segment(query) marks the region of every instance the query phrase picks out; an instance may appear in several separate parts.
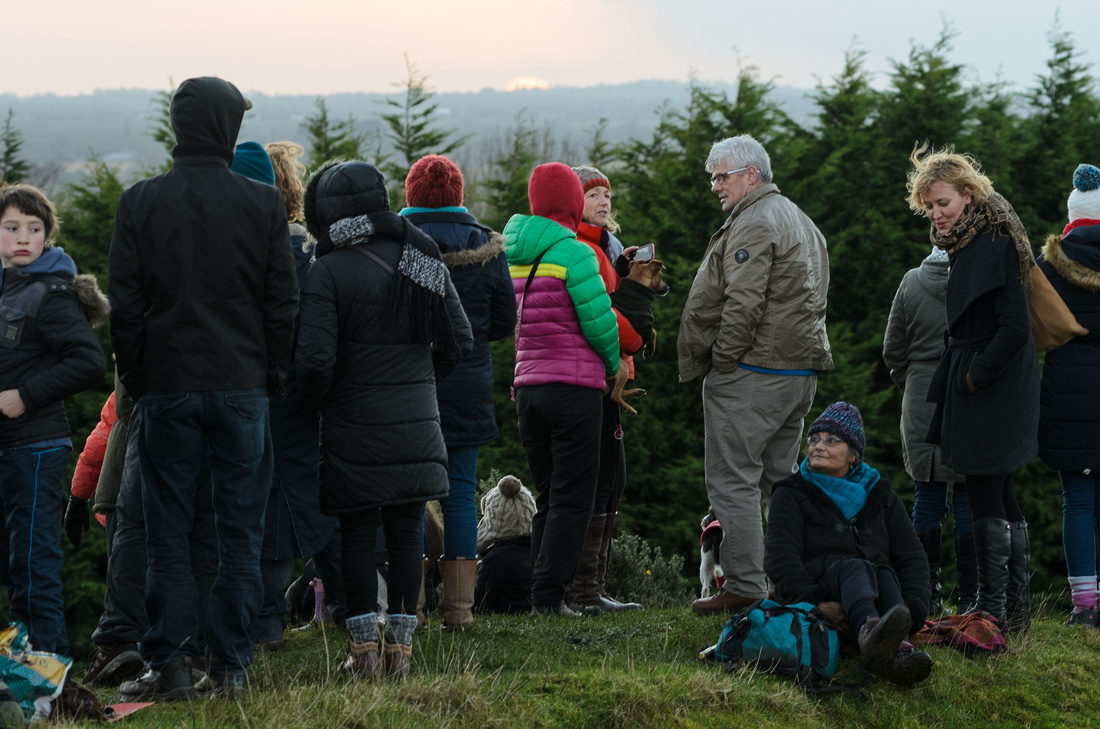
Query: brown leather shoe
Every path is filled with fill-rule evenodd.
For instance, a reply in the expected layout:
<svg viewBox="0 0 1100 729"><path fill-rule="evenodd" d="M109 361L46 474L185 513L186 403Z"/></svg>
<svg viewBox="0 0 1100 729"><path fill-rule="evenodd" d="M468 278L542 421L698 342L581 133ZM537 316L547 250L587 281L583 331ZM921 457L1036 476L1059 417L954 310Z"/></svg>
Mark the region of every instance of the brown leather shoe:
<svg viewBox="0 0 1100 729"><path fill-rule="evenodd" d="M757 602L760 598L743 597L721 589L713 596L696 600L692 604L692 610L698 615L708 615L728 613L736 613Z"/></svg>

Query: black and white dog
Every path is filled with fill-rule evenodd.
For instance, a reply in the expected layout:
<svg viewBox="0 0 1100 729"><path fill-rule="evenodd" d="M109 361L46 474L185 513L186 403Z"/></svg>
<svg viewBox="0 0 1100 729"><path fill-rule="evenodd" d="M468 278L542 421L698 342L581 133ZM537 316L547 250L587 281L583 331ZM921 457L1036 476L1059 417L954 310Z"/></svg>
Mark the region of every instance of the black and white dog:
<svg viewBox="0 0 1100 729"><path fill-rule="evenodd" d="M720 587L724 579L724 574L720 565L719 552L723 536L723 530L711 508L701 521L701 539L700 558L701 562L699 575L701 584L700 598L708 598L711 591L711 585L716 582Z"/></svg>

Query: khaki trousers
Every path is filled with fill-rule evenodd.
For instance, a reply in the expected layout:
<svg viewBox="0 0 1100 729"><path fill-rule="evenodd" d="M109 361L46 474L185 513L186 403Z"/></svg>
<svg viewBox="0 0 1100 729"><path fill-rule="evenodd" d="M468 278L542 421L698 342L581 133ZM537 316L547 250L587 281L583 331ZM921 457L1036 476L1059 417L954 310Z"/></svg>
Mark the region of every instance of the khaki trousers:
<svg viewBox="0 0 1100 729"><path fill-rule="evenodd" d="M707 490L711 506L722 526L724 535L720 553L720 561L725 577L724 589L741 597L762 598L769 594L763 566L764 548L763 521L767 517L772 485L796 470L804 419L810 408L816 391L817 375L799 376L764 374L738 368L728 373L712 371L705 376L702 393L705 428L705 469Z"/></svg>

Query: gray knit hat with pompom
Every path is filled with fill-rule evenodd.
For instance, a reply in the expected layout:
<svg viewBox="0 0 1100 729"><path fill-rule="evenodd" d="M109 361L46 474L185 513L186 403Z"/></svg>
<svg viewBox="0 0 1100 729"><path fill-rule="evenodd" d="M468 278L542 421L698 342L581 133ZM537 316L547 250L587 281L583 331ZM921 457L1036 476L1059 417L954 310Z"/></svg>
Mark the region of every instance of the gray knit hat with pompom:
<svg viewBox="0 0 1100 729"><path fill-rule="evenodd" d="M515 476L509 475L502 478L481 500L482 518L478 524L477 548L480 555L493 543L502 539L530 534L532 530L532 520L536 510L535 501L530 491Z"/></svg>

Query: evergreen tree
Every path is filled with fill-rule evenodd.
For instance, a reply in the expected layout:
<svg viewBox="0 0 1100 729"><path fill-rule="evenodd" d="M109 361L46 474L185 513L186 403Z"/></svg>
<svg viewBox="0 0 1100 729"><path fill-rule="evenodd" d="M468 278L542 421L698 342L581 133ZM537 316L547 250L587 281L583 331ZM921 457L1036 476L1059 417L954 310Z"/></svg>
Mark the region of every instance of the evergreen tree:
<svg viewBox="0 0 1100 729"><path fill-rule="evenodd" d="M13 184L25 181L31 169L30 164L22 159L19 155L24 142L22 134L14 125L14 111L10 106L1 132L0 130L0 144L4 149L0 155L0 183L6 183Z"/></svg>
<svg viewBox="0 0 1100 729"><path fill-rule="evenodd" d="M369 141L369 135L355 132L356 120L351 115L344 121L333 121L330 117L326 102L319 96L315 101L316 113L306 118L302 126L307 132L309 139L309 158L307 165L310 170L315 170L328 161L333 159L352 160L364 159L364 149Z"/></svg>
<svg viewBox="0 0 1100 729"><path fill-rule="evenodd" d="M500 148L495 151L491 164L491 175L480 184L486 191L484 196L489 210L482 222L495 230L502 230L512 214L529 214L530 208L527 191L528 183L531 174L540 161L538 146L538 133L521 109L514 119L514 125L506 134Z"/></svg>
<svg viewBox="0 0 1100 729"><path fill-rule="evenodd" d="M152 123L149 129L150 136L165 150L167 157L157 169L153 170L153 174L162 174L172 168L172 152L176 144L175 132L171 122L171 103L174 92L174 85L170 78L169 82L170 88L156 92L150 102L155 107Z"/></svg>
<svg viewBox="0 0 1100 729"><path fill-rule="evenodd" d="M440 129L435 126L439 107L438 102L433 102L434 93L427 85L428 77L420 72L405 54L407 75L406 80L393 84L402 91L399 99L388 98L383 101L392 112L378 114L388 128L388 137L397 153L398 160L383 165L382 169L393 188L401 190L403 195L404 181L412 164L424 156L430 154L448 155L461 147L469 137L461 137L448 141L455 131Z"/></svg>
<svg viewBox="0 0 1100 729"><path fill-rule="evenodd" d="M1017 179L1025 184L1026 196L1013 202L1030 234L1033 243L1040 243L1045 233L1060 230L1065 223L1067 198L1074 170L1081 162L1094 162L1100 158L1100 104L1089 64L1083 63L1069 33L1061 30L1057 24L1048 35L1053 56L1047 61L1047 74L1036 78L1036 86L1026 94L1032 112L1024 124L1027 137L1019 164Z"/></svg>
<svg viewBox="0 0 1100 729"><path fill-rule="evenodd" d="M607 141L606 132L609 121L606 117L601 117L592 131L592 140L585 150L585 154L588 164L608 173L604 168L609 166L613 162L614 147Z"/></svg>

